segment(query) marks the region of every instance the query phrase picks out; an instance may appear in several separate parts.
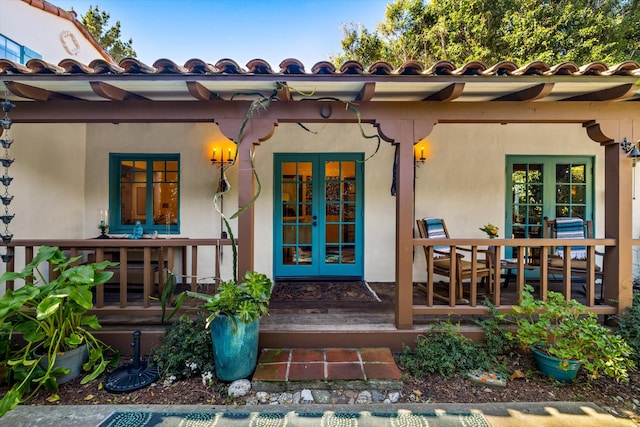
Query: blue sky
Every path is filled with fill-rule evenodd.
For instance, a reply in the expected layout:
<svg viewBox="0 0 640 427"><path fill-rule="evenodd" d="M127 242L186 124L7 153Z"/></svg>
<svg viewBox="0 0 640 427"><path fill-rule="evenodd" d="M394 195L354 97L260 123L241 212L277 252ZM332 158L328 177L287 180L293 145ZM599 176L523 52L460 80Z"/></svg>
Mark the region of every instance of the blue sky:
<svg viewBox="0 0 640 427"><path fill-rule="evenodd" d="M391 0L144 0L47 0L66 10L73 8L81 17L92 4L111 14L110 23L121 22L122 37L126 40L131 38L139 59L149 65L161 58L167 58L181 65L191 58L198 58L213 64L223 58L231 58L244 67L249 60L256 58L265 59L276 71L282 60L292 57L301 60L308 73L314 64L341 52L342 24L359 23L371 30L384 19L386 6Z"/></svg>

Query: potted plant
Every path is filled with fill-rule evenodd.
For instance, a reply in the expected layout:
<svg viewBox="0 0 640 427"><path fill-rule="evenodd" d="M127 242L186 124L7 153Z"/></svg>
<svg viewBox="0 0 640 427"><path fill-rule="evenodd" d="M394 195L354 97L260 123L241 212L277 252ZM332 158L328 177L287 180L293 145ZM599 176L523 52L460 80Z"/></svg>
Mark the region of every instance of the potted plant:
<svg viewBox="0 0 640 427"><path fill-rule="evenodd" d="M561 293L549 291L546 300L537 300L532 296L533 288L526 284L520 305L513 306L513 317L518 327L515 338L525 347L530 347L536 358L540 370L545 374L563 382L573 381L580 366L584 367L592 378L596 378L604 374L613 378L617 381L628 381L628 371L636 367L630 357L632 351L629 345L618 335L599 323L595 313L586 313L585 307L574 299L568 301Z"/></svg>
<svg viewBox="0 0 640 427"><path fill-rule="evenodd" d="M254 370L257 362L259 327L259 319L267 314L272 288L272 282L266 275L255 272L247 272L239 285L235 280L229 280L222 283L214 296L195 292L187 292L183 295L197 298L205 301L200 307L210 313L206 320L206 328L210 328L211 332L216 376L223 381L231 381L248 377Z"/></svg>
<svg viewBox="0 0 640 427"><path fill-rule="evenodd" d="M25 285L15 290L8 289L0 300L0 330L8 332L10 340L21 342L18 346L7 351L5 379L12 387L0 401L0 416L31 396L43 386L56 393L59 384L80 374L80 368L91 372L81 380L83 385L95 379L110 365L117 365L118 355L110 362L105 356L106 350L112 350L89 331L101 327L95 315L86 315L93 305L92 288L109 280L114 273L103 271L106 267L118 265L109 261L78 265L79 256L68 259L63 251L56 247L41 246L35 257L19 272L6 272L0 278L0 283L22 279ZM47 278L38 268L42 262L52 267L53 275ZM77 366L67 367L59 363L70 356L76 359ZM56 399L55 394L50 399Z"/></svg>

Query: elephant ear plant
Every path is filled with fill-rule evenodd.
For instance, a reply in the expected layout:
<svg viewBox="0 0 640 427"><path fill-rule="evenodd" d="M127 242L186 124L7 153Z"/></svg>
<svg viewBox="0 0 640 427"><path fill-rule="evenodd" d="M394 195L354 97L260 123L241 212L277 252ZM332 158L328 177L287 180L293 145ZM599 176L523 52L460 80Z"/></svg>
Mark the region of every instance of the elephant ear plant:
<svg viewBox="0 0 640 427"><path fill-rule="evenodd" d="M15 290L7 289L0 301L0 330L5 332L10 340L21 343L17 348L8 348L4 379L12 388L0 399L0 416L32 396L43 386L54 393L48 400L55 400L58 387L56 378L70 371L53 365L57 358L65 352L83 345L87 346L88 360L81 368L90 373L82 379L82 385L94 380L109 366L116 366L119 358L117 352L110 362L105 354L112 349L96 338L89 330L101 328L96 316L86 314L93 306L92 288L109 280L114 273L103 271L106 267L118 265L108 261L96 263L77 265L78 257L68 258L60 248L42 246L31 262L20 272L6 272L0 278L0 283L23 279L25 285ZM39 270L40 263L48 263L54 273L47 279Z"/></svg>

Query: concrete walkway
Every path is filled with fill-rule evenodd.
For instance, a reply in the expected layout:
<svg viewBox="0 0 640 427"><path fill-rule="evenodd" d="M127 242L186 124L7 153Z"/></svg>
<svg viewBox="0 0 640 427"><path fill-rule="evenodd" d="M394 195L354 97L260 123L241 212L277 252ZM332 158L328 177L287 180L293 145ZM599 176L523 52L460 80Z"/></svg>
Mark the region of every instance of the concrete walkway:
<svg viewBox="0 0 640 427"><path fill-rule="evenodd" d="M633 421L614 417L592 403L574 402L513 403L478 404L410 404L326 405L313 404L301 405L280 405L276 407L268 405L253 406L175 405L118 405L20 406L0 418L0 426L15 427L95 427L114 411L171 411L175 412L214 411L228 411L245 412L258 411L281 412L298 411L302 412L331 410L348 412L363 411L391 412L401 409L416 411L433 411L437 410L456 411L479 411L484 415L491 427L543 427L547 426L560 427L639 427Z"/></svg>

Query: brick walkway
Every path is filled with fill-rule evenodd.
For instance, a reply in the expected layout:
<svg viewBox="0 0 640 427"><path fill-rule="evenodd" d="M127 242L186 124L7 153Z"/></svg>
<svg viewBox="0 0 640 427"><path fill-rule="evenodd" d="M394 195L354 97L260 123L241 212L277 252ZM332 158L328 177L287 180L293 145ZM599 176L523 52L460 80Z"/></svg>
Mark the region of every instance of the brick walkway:
<svg viewBox="0 0 640 427"><path fill-rule="evenodd" d="M258 364L252 379L254 391L282 391L306 388L329 389L339 387L350 389L376 389L397 390L402 388L401 374L389 349L385 348L362 348L358 349L342 348L330 348L326 349L264 349L259 357Z"/></svg>

